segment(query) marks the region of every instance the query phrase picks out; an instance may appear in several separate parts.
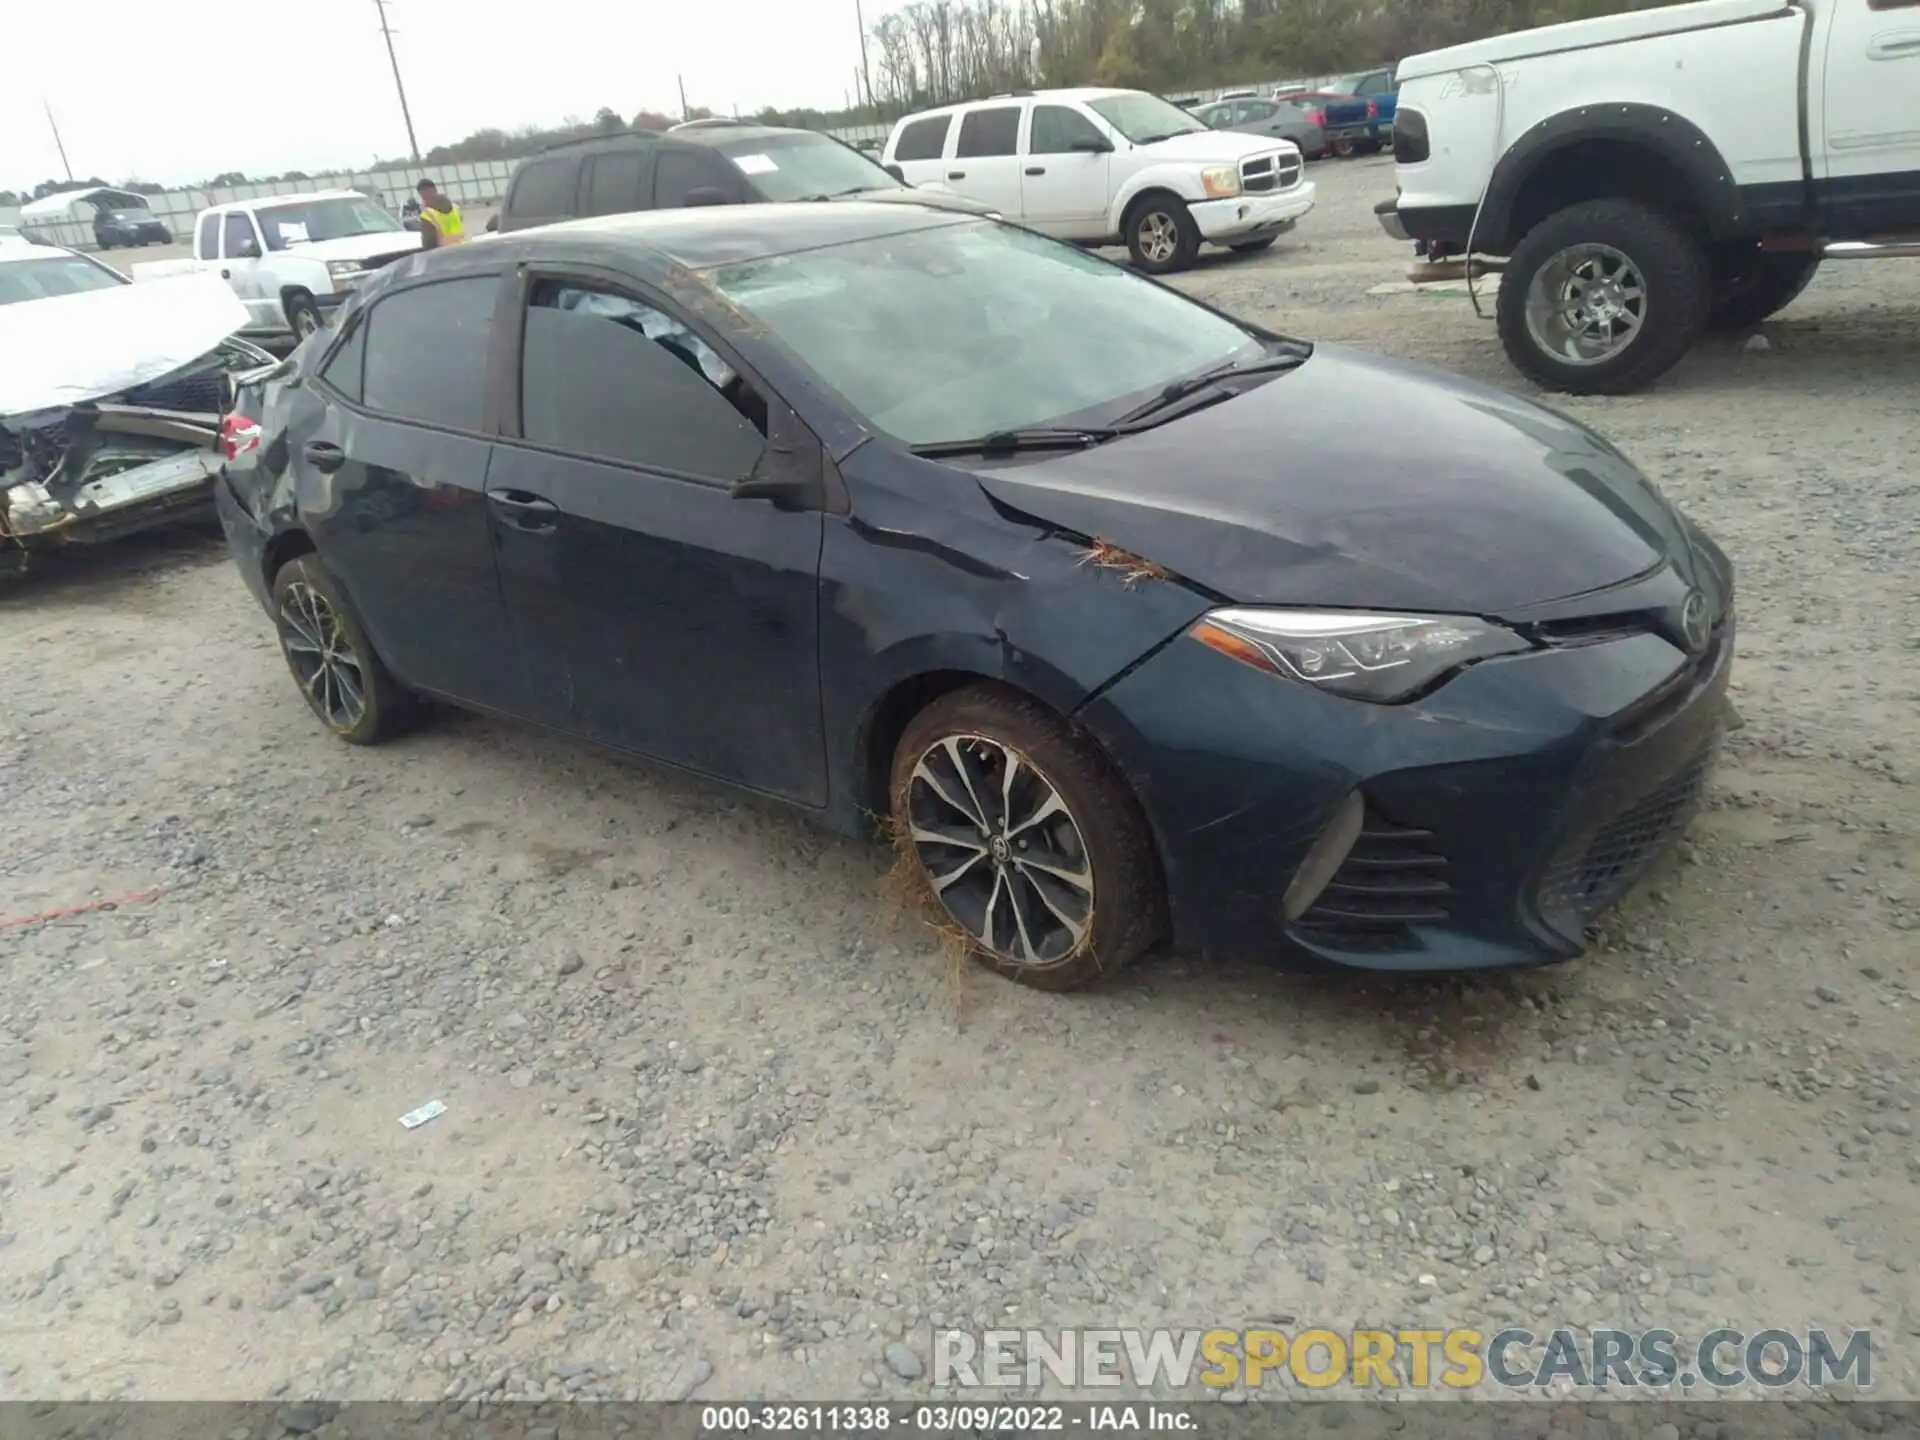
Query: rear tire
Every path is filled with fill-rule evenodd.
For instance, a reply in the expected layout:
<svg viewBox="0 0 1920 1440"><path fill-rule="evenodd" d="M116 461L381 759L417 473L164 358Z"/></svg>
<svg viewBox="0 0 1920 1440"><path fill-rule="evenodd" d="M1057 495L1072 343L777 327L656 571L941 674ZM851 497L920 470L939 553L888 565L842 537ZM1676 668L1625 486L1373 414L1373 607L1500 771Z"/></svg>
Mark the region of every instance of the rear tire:
<svg viewBox="0 0 1920 1440"><path fill-rule="evenodd" d="M306 554L289 561L275 576L272 589L273 613L283 655L308 706L330 732L351 744L372 745L401 732L419 720L421 704L397 684L371 645L352 610L315 554Z"/></svg>
<svg viewBox="0 0 1920 1440"><path fill-rule="evenodd" d="M1137 200L1129 210L1125 225L1126 242L1134 265L1145 273L1158 276L1185 270L1192 266L1203 238L1184 201L1171 193L1159 192Z"/></svg>
<svg viewBox="0 0 1920 1440"><path fill-rule="evenodd" d="M1023 694L1001 686L981 683L941 697L912 719L895 749L889 799L898 850L915 892L940 915L942 926L988 968L1023 985L1050 991L1078 990L1120 970L1151 946L1166 929L1164 886L1148 827L1133 794L1101 752L1055 713Z"/></svg>
<svg viewBox="0 0 1920 1440"><path fill-rule="evenodd" d="M1821 257L1807 252L1766 252L1753 245L1716 255L1713 267L1714 296L1706 327L1711 331L1742 330L1758 324L1790 305L1811 283L1820 268Z"/></svg>
<svg viewBox="0 0 1920 1440"><path fill-rule="evenodd" d="M1333 140L1330 146L1331 152L1334 156L1344 159L1353 157L1356 152L1356 143L1351 137L1341 137Z"/></svg>
<svg viewBox="0 0 1920 1440"><path fill-rule="evenodd" d="M1549 216L1515 245L1498 290L1498 330L1509 358L1520 371L1545 388L1579 394L1619 394L1641 389L1683 358L1705 326L1711 295L1710 269L1704 247L1673 218L1638 201L1607 199L1580 203Z"/></svg>

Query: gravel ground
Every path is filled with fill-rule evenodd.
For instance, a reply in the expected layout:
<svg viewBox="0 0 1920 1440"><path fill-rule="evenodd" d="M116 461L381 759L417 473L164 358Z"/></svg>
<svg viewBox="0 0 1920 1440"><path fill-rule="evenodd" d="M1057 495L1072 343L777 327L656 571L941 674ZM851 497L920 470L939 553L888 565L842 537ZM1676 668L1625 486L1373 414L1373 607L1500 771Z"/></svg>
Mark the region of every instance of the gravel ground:
<svg viewBox="0 0 1920 1440"><path fill-rule="evenodd" d="M1725 543L1744 585L1739 730L1688 842L1616 915L1584 961L1518 976L1394 983L1161 958L1099 994L1054 998L951 967L923 929L876 898L883 856L788 817L501 724L462 716L373 752L326 740L297 700L262 617L214 542L193 535L134 541L42 571L0 603L0 919L159 889L150 899L0 932L0 1398L905 1397L925 1392L930 1325L1393 1324L1875 1327L1875 1393L1918 1395L1920 1155L1914 1127L1920 606L1916 565L1920 269L1834 265L1753 351L1737 340L1702 349L1652 394L1565 406L1612 437ZM1436 362L1515 388L1490 329L1458 298L1367 293L1402 276L1408 256L1372 226L1390 167L1318 166L1322 202L1299 236L1256 260L1208 261L1184 285L1290 331ZM431 1098L447 1113L414 1131L396 1118Z"/></svg>

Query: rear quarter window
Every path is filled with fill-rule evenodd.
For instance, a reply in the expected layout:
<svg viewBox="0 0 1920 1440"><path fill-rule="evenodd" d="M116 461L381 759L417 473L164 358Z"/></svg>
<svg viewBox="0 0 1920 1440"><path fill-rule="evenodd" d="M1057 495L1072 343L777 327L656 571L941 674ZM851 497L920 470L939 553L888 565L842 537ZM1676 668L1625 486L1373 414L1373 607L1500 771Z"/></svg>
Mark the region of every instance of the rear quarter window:
<svg viewBox="0 0 1920 1440"><path fill-rule="evenodd" d="M580 162L578 157L568 156L529 162L516 174L506 208L508 214L516 220L532 220L566 218L572 216Z"/></svg>
<svg viewBox="0 0 1920 1440"><path fill-rule="evenodd" d="M952 115L939 115L909 122L901 130L895 146L893 158L896 162L936 160L942 157L952 120Z"/></svg>

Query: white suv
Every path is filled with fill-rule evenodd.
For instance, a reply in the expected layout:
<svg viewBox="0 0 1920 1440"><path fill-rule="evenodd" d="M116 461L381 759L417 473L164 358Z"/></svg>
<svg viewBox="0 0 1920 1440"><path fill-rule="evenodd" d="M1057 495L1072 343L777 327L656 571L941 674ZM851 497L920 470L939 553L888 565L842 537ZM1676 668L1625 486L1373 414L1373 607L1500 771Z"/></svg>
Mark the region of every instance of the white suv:
<svg viewBox="0 0 1920 1440"><path fill-rule="evenodd" d="M1126 243L1138 268L1158 275L1189 267L1203 241L1246 252L1265 248L1313 208L1315 186L1305 181L1301 153L1291 142L1216 130L1158 96L1132 90L1076 89L1014 94L922 112L895 123L882 159L908 185L939 184L985 204L1033 229L1077 243Z"/></svg>

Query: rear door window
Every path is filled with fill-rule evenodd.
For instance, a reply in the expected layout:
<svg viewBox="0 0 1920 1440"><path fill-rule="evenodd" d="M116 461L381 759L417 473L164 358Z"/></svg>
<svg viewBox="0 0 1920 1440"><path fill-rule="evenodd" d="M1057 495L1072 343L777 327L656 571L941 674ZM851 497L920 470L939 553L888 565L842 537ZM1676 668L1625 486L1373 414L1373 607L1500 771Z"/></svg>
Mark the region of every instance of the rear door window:
<svg viewBox="0 0 1920 1440"><path fill-rule="evenodd" d="M985 158L1015 155L1021 112L1020 106L999 106L968 111L963 117L956 147L956 158Z"/></svg>
<svg viewBox="0 0 1920 1440"><path fill-rule="evenodd" d="M365 320L363 402L369 408L400 419L446 429L478 432L482 426L491 320L500 283L496 277L482 275L432 283L392 293L375 303Z"/></svg>
<svg viewBox="0 0 1920 1440"><path fill-rule="evenodd" d="M522 362L522 434L528 442L566 453L725 484L748 475L764 451L767 414L764 399L710 346L677 317L628 295L547 279L536 284L526 316Z"/></svg>
<svg viewBox="0 0 1920 1440"><path fill-rule="evenodd" d="M646 197L642 187L645 176L646 156L642 150L634 149L602 153L587 158L584 179L584 202L582 213L587 216L622 214L646 208Z"/></svg>
<svg viewBox="0 0 1920 1440"><path fill-rule="evenodd" d="M546 219L570 217L574 212L576 184L579 172L579 157L566 156L530 162L523 167L514 180L507 207L508 212L517 218Z"/></svg>
<svg viewBox="0 0 1920 1440"><path fill-rule="evenodd" d="M912 121L902 128L893 157L895 162L937 160L942 157L951 123L951 114L945 114Z"/></svg>

